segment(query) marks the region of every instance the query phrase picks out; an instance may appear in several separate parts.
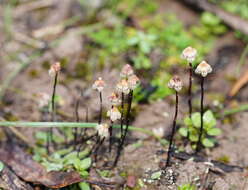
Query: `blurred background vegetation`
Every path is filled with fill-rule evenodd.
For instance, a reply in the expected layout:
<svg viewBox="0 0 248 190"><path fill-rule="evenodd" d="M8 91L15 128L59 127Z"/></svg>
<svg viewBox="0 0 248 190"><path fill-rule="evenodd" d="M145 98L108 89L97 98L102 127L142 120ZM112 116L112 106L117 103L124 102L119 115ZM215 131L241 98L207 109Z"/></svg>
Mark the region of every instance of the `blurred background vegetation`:
<svg viewBox="0 0 248 190"><path fill-rule="evenodd" d="M136 94L136 101L149 101L163 98L172 93L165 85L170 77L171 71L175 65L181 65L183 68L185 64L180 58L180 54L183 49L188 46L193 46L198 50L199 54L198 58L195 63L197 63L201 60L210 52L214 45L216 39L230 30L222 21L222 20L213 14L208 12L198 12L200 18L192 18L193 22L189 23L180 20L176 12L170 11L170 1L130 0L97 0L89 1L85 0L65 1L59 1L54 4L51 0L47 2L43 1L11 0L9 1L2 1L3 27L5 45L15 39L23 42L22 47L4 54L4 62L19 60L21 58L17 55L24 51L28 53L29 56L42 54L46 48L56 47L66 36L66 31L76 27L75 35L83 36L83 52L81 52L73 72L67 72L68 77L67 80L71 78L82 78L90 82L96 70L101 70L107 65L114 68L120 68L124 63L128 63L134 66L136 70L140 71L139 76L146 79L141 87ZM227 0L223 1L211 0L210 2L215 4L229 12L236 14L245 19L248 19L248 4L246 0ZM64 7L57 4L67 4L71 7L67 16L61 15L62 20L58 19L56 24L49 25L49 16L55 17L60 11L55 12L52 16L53 6ZM71 62L71 58L62 54L58 56L65 69L67 64ZM247 36L236 30L234 35L245 43L247 42ZM34 71L31 73L34 77L38 73ZM43 65L46 70L47 66L45 61ZM33 49L38 46L38 52ZM46 29L37 31L41 27ZM18 17L18 15L25 15L22 17ZM68 46L74 45L69 43Z"/></svg>

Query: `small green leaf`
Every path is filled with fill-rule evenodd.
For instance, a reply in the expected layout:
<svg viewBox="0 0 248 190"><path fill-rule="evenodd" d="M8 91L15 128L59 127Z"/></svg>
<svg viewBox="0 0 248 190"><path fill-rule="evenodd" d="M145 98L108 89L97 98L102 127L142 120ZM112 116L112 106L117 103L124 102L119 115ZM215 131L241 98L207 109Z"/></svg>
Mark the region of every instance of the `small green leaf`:
<svg viewBox="0 0 248 190"><path fill-rule="evenodd" d="M216 120L212 111L210 110L209 110L205 112L203 116L204 126L209 127L207 128L211 128L215 126L216 126Z"/></svg>
<svg viewBox="0 0 248 190"><path fill-rule="evenodd" d="M110 173L110 171L108 170L97 170L97 171L101 177L108 177Z"/></svg>
<svg viewBox="0 0 248 190"><path fill-rule="evenodd" d="M80 190L91 190L91 189L88 183L84 182L80 182L79 184Z"/></svg>
<svg viewBox="0 0 248 190"><path fill-rule="evenodd" d="M197 134L192 134L190 133L189 137L190 141L195 142L197 142L199 137L198 136Z"/></svg>
<svg viewBox="0 0 248 190"><path fill-rule="evenodd" d="M160 178L160 177L162 173L163 172L159 171L157 172L156 172L151 175L151 179L155 180Z"/></svg>
<svg viewBox="0 0 248 190"><path fill-rule="evenodd" d="M79 172L81 176L81 177L85 178L89 177L89 173L86 171L84 170Z"/></svg>
<svg viewBox="0 0 248 190"><path fill-rule="evenodd" d="M186 128L181 127L179 130L179 132L182 136L187 137L188 133L188 129Z"/></svg>
<svg viewBox="0 0 248 190"><path fill-rule="evenodd" d="M216 16L213 14L208 12L204 12L202 15L201 20L202 23L206 25L212 26L216 26L220 24L221 20Z"/></svg>
<svg viewBox="0 0 248 190"><path fill-rule="evenodd" d="M184 122L185 125L188 126L192 126L193 125L192 121L189 117L185 117Z"/></svg>
<svg viewBox="0 0 248 190"><path fill-rule="evenodd" d="M76 170L81 171L81 162L79 158L75 158L73 159L66 163L68 164L66 165L73 164L73 166L74 166Z"/></svg>
<svg viewBox="0 0 248 190"><path fill-rule="evenodd" d="M82 159L86 157L90 152L90 151L87 147L86 149L80 152L79 154L79 158Z"/></svg>
<svg viewBox="0 0 248 190"><path fill-rule="evenodd" d="M2 172L4 168L4 166L3 162L0 161L0 172Z"/></svg>
<svg viewBox="0 0 248 190"><path fill-rule="evenodd" d="M47 172L54 171L59 171L63 169L63 164L57 163L55 163L49 162L45 160L46 161L42 162L42 166L43 164L46 168Z"/></svg>
<svg viewBox="0 0 248 190"><path fill-rule="evenodd" d="M38 140L39 144L40 142L41 144L46 142L47 138L47 133L46 132L42 132L40 131L35 133L35 138Z"/></svg>
<svg viewBox="0 0 248 190"><path fill-rule="evenodd" d="M82 171L83 170L87 170L91 165L91 158L90 157L83 159L80 163L80 170Z"/></svg>
<svg viewBox="0 0 248 190"><path fill-rule="evenodd" d="M214 145L214 143L211 139L205 138L202 140L202 144L206 147L213 147Z"/></svg>
<svg viewBox="0 0 248 190"><path fill-rule="evenodd" d="M217 136L221 134L221 130L218 128L212 128L206 132L208 133L206 134L213 136Z"/></svg>
<svg viewBox="0 0 248 190"><path fill-rule="evenodd" d="M201 125L201 116L199 112L195 112L197 113L193 113L192 116L192 122L195 127L199 128Z"/></svg>

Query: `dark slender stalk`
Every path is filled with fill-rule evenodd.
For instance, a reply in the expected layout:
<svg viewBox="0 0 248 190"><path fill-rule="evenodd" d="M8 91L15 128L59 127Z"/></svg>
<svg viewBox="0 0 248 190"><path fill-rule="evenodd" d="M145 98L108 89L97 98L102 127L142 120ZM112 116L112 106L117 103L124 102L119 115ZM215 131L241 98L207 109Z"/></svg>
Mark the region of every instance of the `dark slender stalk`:
<svg viewBox="0 0 248 190"><path fill-rule="evenodd" d="M58 72L56 72L55 75L53 87L52 97L51 102L52 110L51 117L51 121L54 122L55 120L56 114L55 105L55 101L56 89L58 76ZM53 128L50 128L49 132L48 130L47 141L47 148L46 146L48 154L50 153L50 141L52 144L53 140Z"/></svg>
<svg viewBox="0 0 248 190"><path fill-rule="evenodd" d="M109 129L109 152L110 154L112 150L113 136L112 138L113 133L112 135L113 131L113 122L111 119L111 123ZM112 110L114 106L112 104L111 108Z"/></svg>
<svg viewBox="0 0 248 190"><path fill-rule="evenodd" d="M189 63L189 82L188 97L189 98L188 101L189 112L189 116L191 119L192 111L192 76L193 72L192 63Z"/></svg>
<svg viewBox="0 0 248 190"><path fill-rule="evenodd" d="M98 137L98 134L96 133L92 135L87 137L83 138L82 139L80 146L78 147L77 154L79 157L79 154L84 144L82 142L87 142L89 140L93 139L94 137ZM91 153L92 151L92 150L95 148L92 148Z"/></svg>
<svg viewBox="0 0 248 190"><path fill-rule="evenodd" d="M193 70L192 63L189 63L189 81L188 96L188 104L189 112L189 116L191 119L192 111L192 78ZM189 131L188 129L187 139L189 139Z"/></svg>
<svg viewBox="0 0 248 190"><path fill-rule="evenodd" d="M196 153L198 153L200 151L201 141L203 130L203 123L204 125L203 121L204 107L203 108L204 98L204 77L202 77L201 82L201 123L199 136L197 144Z"/></svg>
<svg viewBox="0 0 248 190"><path fill-rule="evenodd" d="M76 122L80 122L78 121L80 120L78 111L80 103L80 99L78 98L75 105L75 114ZM76 126L74 129L74 150L76 150L78 135L78 129Z"/></svg>
<svg viewBox="0 0 248 190"><path fill-rule="evenodd" d="M131 90L128 96L128 103L127 112L125 120L126 120L126 125L127 127L125 129L123 137L122 138L124 142L127 134L130 121L130 116L132 103L133 97L133 90Z"/></svg>
<svg viewBox="0 0 248 190"><path fill-rule="evenodd" d="M174 117L173 124L172 132L170 137L169 146L167 154L167 159L165 168L166 166L167 168L170 164L171 156L171 154L173 150L172 146L173 144L173 139L175 134L176 128L176 123L178 112L178 93L176 90L176 100L175 113Z"/></svg>
<svg viewBox="0 0 248 190"><path fill-rule="evenodd" d="M99 92L100 105L99 118L98 124L101 124L102 120L102 92Z"/></svg>
<svg viewBox="0 0 248 190"><path fill-rule="evenodd" d="M131 108L132 104L133 94L133 90L131 90L128 96L128 105L127 112L125 120L126 122L126 126L128 127L126 127L124 132L122 136L121 135L121 139L117 150L117 155L114 162L113 167L117 167L116 166L119 160L119 158L121 154L121 152L123 148L126 137L128 131L130 119Z"/></svg>
<svg viewBox="0 0 248 190"><path fill-rule="evenodd" d="M124 93L121 93L121 137L123 134L123 124L124 110Z"/></svg>
<svg viewBox="0 0 248 190"><path fill-rule="evenodd" d="M95 162L97 162L98 152L105 139L105 137L101 139L99 136L99 140L97 142L96 147L94 153Z"/></svg>
<svg viewBox="0 0 248 190"><path fill-rule="evenodd" d="M85 113L85 122L88 123L89 122L88 115L89 109L88 111L88 107L86 104ZM82 138L82 137L86 132L87 128L81 128L79 137Z"/></svg>

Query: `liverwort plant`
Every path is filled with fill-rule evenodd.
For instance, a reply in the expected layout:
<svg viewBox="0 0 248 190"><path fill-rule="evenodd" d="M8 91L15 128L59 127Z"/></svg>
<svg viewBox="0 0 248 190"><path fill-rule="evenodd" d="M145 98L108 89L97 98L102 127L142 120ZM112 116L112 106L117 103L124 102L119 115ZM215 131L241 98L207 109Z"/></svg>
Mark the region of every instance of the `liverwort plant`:
<svg viewBox="0 0 248 190"><path fill-rule="evenodd" d="M96 146L94 151L95 155L95 160L97 160L97 156L98 150L104 141L107 136L105 132L108 127L108 125L102 124L102 92L106 84L105 83L100 76L94 83L92 86L93 89L98 91L99 93L99 104L100 102L99 115L98 124L96 130L97 128L97 139Z"/></svg>
<svg viewBox="0 0 248 190"><path fill-rule="evenodd" d="M55 122L56 118L55 119L56 115L55 101L56 89L57 83L59 71L61 70L61 66L59 62L55 62L57 63L52 64L48 72L51 77L54 78L52 94L51 101L51 121L54 122ZM52 144L53 140L53 128L50 128L50 129L47 135L47 149L48 155L50 152L50 141Z"/></svg>
<svg viewBox="0 0 248 190"><path fill-rule="evenodd" d="M101 123L97 125L96 128L98 136L97 142L96 145L94 152L95 156L95 162L97 162L97 157L98 151L101 146L103 143L105 139L109 137L109 125L105 123L103 124Z"/></svg>
<svg viewBox="0 0 248 190"><path fill-rule="evenodd" d="M173 148L172 149L173 142L173 138L175 134L176 130L176 123L178 112L178 92L182 89L183 85L182 81L181 80L178 76L175 76L169 81L168 86L169 88L174 89L176 93L175 96L176 96L175 113L173 123L172 131L170 137L168 150L167 155L167 159L165 168L166 167L168 167L170 163L171 155Z"/></svg>
<svg viewBox="0 0 248 190"><path fill-rule="evenodd" d="M112 135L113 125L114 121L119 120L117 119L121 119L121 114L118 109L117 106L120 104L121 100L119 99L119 95L117 93L113 92L108 98L111 104L111 111L110 109L107 113L107 116L110 117L111 123L109 129L109 137L110 135L109 142L109 152L111 152L112 146L112 139L113 141Z"/></svg>
<svg viewBox="0 0 248 190"><path fill-rule="evenodd" d="M201 108L200 106L201 112L201 120L200 131L198 140L196 149L196 153L199 152L201 144L201 140L203 131L203 121L204 109L203 105L204 101L204 78L207 77L208 74L212 72L212 68L211 67L206 61L202 61L197 67L195 71L195 73L201 75Z"/></svg>
<svg viewBox="0 0 248 190"><path fill-rule="evenodd" d="M135 75L133 70L131 66L128 64L126 64L123 68L120 74L121 78L122 78L121 82L117 84L117 91L121 92L123 96L124 94L129 96L128 97L127 103L128 103L125 121L126 127L124 131L123 130L123 118L124 108L123 99L122 101L121 128L121 137L119 143L119 145L117 151L117 155L114 162L114 167L117 165L126 137L128 130L130 119L131 108L132 104L133 96L133 90L138 86L139 82L139 78Z"/></svg>
<svg viewBox="0 0 248 190"><path fill-rule="evenodd" d="M129 87L128 86L127 80L126 79L122 79L121 81L117 83L116 88L116 89L120 94L121 92L121 135L123 135L123 123L124 119L123 121L124 111L125 95L127 95L130 91Z"/></svg>
<svg viewBox="0 0 248 190"><path fill-rule="evenodd" d="M124 111L124 107L125 95L128 95L130 91L128 84L128 77L132 75L133 75L134 72L132 68L129 64L125 64L127 65L124 65L120 73L121 81L116 85L116 89L120 94L121 92L121 135L123 135L123 121Z"/></svg>
<svg viewBox="0 0 248 190"><path fill-rule="evenodd" d="M197 50L189 46L190 47L185 48L182 53L181 56L181 58L187 60L187 61L189 65L189 80L188 97L188 102L189 112L189 116L191 119L192 111L192 84L193 76L192 78L193 72L193 66L192 64L195 59L197 55Z"/></svg>
<svg viewBox="0 0 248 190"><path fill-rule="evenodd" d="M102 92L106 84L105 83L102 79L103 78L99 77L98 80L96 80L92 86L92 88L98 91L99 93L99 100L100 104L99 113L99 117L98 124L100 124L102 120Z"/></svg>

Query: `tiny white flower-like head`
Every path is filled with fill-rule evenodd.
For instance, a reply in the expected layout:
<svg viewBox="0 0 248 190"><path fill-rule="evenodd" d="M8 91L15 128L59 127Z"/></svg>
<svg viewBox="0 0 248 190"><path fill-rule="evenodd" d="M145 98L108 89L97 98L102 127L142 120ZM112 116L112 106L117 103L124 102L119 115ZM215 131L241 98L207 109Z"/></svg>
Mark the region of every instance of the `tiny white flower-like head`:
<svg viewBox="0 0 248 190"><path fill-rule="evenodd" d="M140 82L139 78L135 75L130 75L132 76L128 77L128 85L131 90L133 90L138 86Z"/></svg>
<svg viewBox="0 0 248 190"><path fill-rule="evenodd" d="M107 116L110 117L111 121L113 121L113 122L121 118L121 114L118 109L117 107L113 107L107 112Z"/></svg>
<svg viewBox="0 0 248 190"><path fill-rule="evenodd" d="M134 72L131 65L127 64L125 65L124 65L121 71L120 75L122 78L126 78L132 75L133 75Z"/></svg>
<svg viewBox="0 0 248 190"><path fill-rule="evenodd" d="M59 72L61 70L61 66L60 62L57 62L53 64L50 66L50 68L48 72L50 76L55 76L55 74Z"/></svg>
<svg viewBox="0 0 248 190"><path fill-rule="evenodd" d="M109 136L109 128L108 124L98 124L96 127L96 129L98 133L98 135L102 138L108 138Z"/></svg>
<svg viewBox="0 0 248 190"><path fill-rule="evenodd" d="M154 135L161 138L164 136L164 128L162 127L158 127L160 128L153 128L152 130Z"/></svg>
<svg viewBox="0 0 248 190"><path fill-rule="evenodd" d="M173 78L172 77L168 83L168 87L172 89L173 89L178 92L182 89L183 85L183 84L180 78L178 77L180 76L175 75Z"/></svg>
<svg viewBox="0 0 248 190"><path fill-rule="evenodd" d="M195 59L197 55L197 50L189 46L190 47L185 48L182 53L181 56L182 59L186 59L188 62L192 63Z"/></svg>
<svg viewBox="0 0 248 190"><path fill-rule="evenodd" d="M206 61L202 61L197 67L195 71L195 73L201 75L202 77L206 77L208 74L212 72L212 68Z"/></svg>
<svg viewBox="0 0 248 190"><path fill-rule="evenodd" d="M108 98L108 99L112 105L119 105L121 102L120 98L119 100L119 95L117 93L113 92Z"/></svg>
<svg viewBox="0 0 248 190"><path fill-rule="evenodd" d="M102 92L105 86L105 82L103 81L101 77L99 77L94 83L92 86L93 89L98 91L101 92Z"/></svg>
<svg viewBox="0 0 248 190"><path fill-rule="evenodd" d="M127 94L131 91L130 90L128 83L126 79L122 79L121 81L117 83L116 88L117 91L121 93Z"/></svg>
<svg viewBox="0 0 248 190"><path fill-rule="evenodd" d="M38 101L39 108L42 108L50 104L49 103L50 98L49 94L45 93L39 93L38 95L37 93Z"/></svg>

